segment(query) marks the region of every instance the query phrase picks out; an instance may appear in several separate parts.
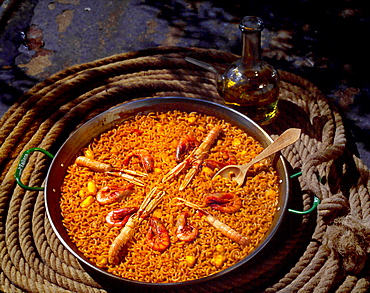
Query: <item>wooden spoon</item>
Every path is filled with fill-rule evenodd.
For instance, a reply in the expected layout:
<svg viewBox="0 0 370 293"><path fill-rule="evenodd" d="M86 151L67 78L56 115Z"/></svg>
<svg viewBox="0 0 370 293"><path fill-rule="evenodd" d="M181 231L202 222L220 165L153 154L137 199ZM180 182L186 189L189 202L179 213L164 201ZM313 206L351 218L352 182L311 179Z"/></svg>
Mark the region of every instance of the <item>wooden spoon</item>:
<svg viewBox="0 0 370 293"><path fill-rule="evenodd" d="M230 165L226 166L217 172L214 176L215 177L219 175L223 177L228 178L237 182L240 187L244 183L247 172L250 167L261 160L266 158L275 153L296 142L299 138L301 133L301 129L295 128L290 128L283 133L272 143L267 147L257 156L253 159L246 165Z"/></svg>

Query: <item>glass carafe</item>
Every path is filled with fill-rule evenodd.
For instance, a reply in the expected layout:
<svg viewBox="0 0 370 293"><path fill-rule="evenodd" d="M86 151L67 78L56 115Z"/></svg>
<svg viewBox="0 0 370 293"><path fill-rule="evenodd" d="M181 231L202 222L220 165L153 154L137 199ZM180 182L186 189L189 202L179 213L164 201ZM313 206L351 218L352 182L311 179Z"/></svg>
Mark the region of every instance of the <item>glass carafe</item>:
<svg viewBox="0 0 370 293"><path fill-rule="evenodd" d="M270 123L277 114L278 110L279 82L279 78L277 70L267 63L261 60L261 32L264 27L263 22L260 18L252 16L247 16L242 19L239 25L242 35L243 46L241 58L229 66L229 67L222 75L218 82L218 89L226 104L245 114L253 120L261 125Z"/></svg>

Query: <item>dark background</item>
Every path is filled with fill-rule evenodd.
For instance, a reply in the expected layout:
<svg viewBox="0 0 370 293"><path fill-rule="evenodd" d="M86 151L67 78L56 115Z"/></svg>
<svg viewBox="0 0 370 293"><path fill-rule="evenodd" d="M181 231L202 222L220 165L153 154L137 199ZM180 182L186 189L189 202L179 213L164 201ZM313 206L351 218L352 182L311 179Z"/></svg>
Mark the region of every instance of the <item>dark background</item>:
<svg viewBox="0 0 370 293"><path fill-rule="evenodd" d="M211 1L173 0L128 0L118 1L64 0L49 1L23 0L0 0L0 117L25 92L37 83L54 73L72 65L87 62L119 53L163 45L176 46L192 46L219 49L237 54L241 53L240 32L237 26L241 18L248 15L254 15L263 18L266 27L262 35L263 58L276 67L299 75L316 84L341 112L348 132L348 140L353 152L359 151L360 158L370 167L370 107L368 101L370 97L369 49L368 40L370 36L370 18L366 1L339 0L253 1L219 0Z"/></svg>

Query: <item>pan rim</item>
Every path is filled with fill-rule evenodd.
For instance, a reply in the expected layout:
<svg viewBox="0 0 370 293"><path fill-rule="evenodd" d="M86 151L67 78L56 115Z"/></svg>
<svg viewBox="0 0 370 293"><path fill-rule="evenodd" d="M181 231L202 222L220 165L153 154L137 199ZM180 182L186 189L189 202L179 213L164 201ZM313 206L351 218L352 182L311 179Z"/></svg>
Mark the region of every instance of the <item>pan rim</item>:
<svg viewBox="0 0 370 293"><path fill-rule="evenodd" d="M279 207L275 214L274 222L265 236L258 245L251 253L235 264L215 274L194 280L172 283L150 283L126 279L110 273L99 268L87 259L83 255L72 242L65 239L67 234L66 229L61 230L63 225L55 222L59 220L55 213L55 203L51 203L58 193L53 176L55 171L59 169L62 164L65 169L69 164L60 159L63 153L67 149L66 145L73 143L81 133L86 131L92 124L103 125L109 125L113 121L125 119L134 113L138 114L138 109L144 112L148 109L172 107L177 104L186 105L192 109L201 109L201 113L206 112L215 113L217 118L224 117L230 122L238 124L244 124L243 129L248 126L253 127L254 131L264 137L264 147L273 141L266 131L248 117L233 109L221 104L207 100L175 96L169 96L167 97L149 98L130 101L107 110L89 120L72 133L59 149L50 165L46 179L44 196L46 213L51 226L57 237L64 247L85 266L92 270L112 279L131 285L143 287L155 287L174 288L195 285L216 279L229 273L243 266L256 256L261 251L262 251L275 235L280 226L287 208L289 192L289 178L286 165L284 158L280 154L278 162L280 182L282 180L279 201ZM102 127L101 133L107 130ZM65 173L60 177L64 177Z"/></svg>

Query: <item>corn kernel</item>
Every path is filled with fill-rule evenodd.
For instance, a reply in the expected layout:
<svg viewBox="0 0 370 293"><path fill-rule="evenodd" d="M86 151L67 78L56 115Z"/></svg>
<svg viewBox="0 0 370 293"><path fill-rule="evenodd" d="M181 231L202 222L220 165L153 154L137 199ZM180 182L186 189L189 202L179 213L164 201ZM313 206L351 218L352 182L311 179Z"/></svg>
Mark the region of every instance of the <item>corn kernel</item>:
<svg viewBox="0 0 370 293"><path fill-rule="evenodd" d="M176 139L171 142L171 147L176 148L179 143L179 140L176 140Z"/></svg>
<svg viewBox="0 0 370 293"><path fill-rule="evenodd" d="M156 128L158 132L162 131L163 127L163 124L159 123L156 123Z"/></svg>
<svg viewBox="0 0 370 293"><path fill-rule="evenodd" d="M97 259L97 265L101 267L106 265L108 263L107 258L106 256L98 256Z"/></svg>
<svg viewBox="0 0 370 293"><path fill-rule="evenodd" d="M222 255L217 255L212 258L211 263L218 268L221 268L225 260L225 257Z"/></svg>
<svg viewBox="0 0 370 293"><path fill-rule="evenodd" d="M91 196L89 196L84 200L81 202L80 206L83 208L85 208L91 205L94 201L94 197L90 195Z"/></svg>
<svg viewBox="0 0 370 293"><path fill-rule="evenodd" d="M190 268L194 267L196 261L196 257L195 256L191 256L189 255L185 257L185 260L188 265Z"/></svg>
<svg viewBox="0 0 370 293"><path fill-rule="evenodd" d="M170 163L171 162L171 158L166 154L162 154L161 157L161 161L164 163Z"/></svg>
<svg viewBox="0 0 370 293"><path fill-rule="evenodd" d="M208 167L204 167L202 170L202 171L206 176L211 177L213 174L214 173L212 169Z"/></svg>
<svg viewBox="0 0 370 293"><path fill-rule="evenodd" d="M232 145L235 146L239 146L241 144L241 140L238 138L234 138L232 142Z"/></svg>
<svg viewBox="0 0 370 293"><path fill-rule="evenodd" d="M244 150L239 154L242 156L248 155L246 154L249 153L245 150Z"/></svg>
<svg viewBox="0 0 370 293"><path fill-rule="evenodd" d="M154 210L152 214L154 216L152 217L161 218L162 216L162 212L161 211L156 209L157 210Z"/></svg>
<svg viewBox="0 0 370 293"><path fill-rule="evenodd" d="M198 126L198 130L202 132L205 132L206 130L206 128L205 127L201 125L202 126Z"/></svg>
<svg viewBox="0 0 370 293"><path fill-rule="evenodd" d="M190 124L194 124L196 122L197 118L193 116L192 116L188 118L187 119L189 123Z"/></svg>
<svg viewBox="0 0 370 293"><path fill-rule="evenodd" d="M162 173L162 169L160 168L154 168L154 173L157 174L161 174Z"/></svg>
<svg viewBox="0 0 370 293"><path fill-rule="evenodd" d="M92 150L88 149L87 148L84 152L85 157L86 157L90 159L94 159L94 152Z"/></svg>
<svg viewBox="0 0 370 293"><path fill-rule="evenodd" d="M111 150L110 151L111 153L117 155L119 152L120 151L116 148L118 147L112 146Z"/></svg>
<svg viewBox="0 0 370 293"><path fill-rule="evenodd" d="M223 245L219 244L217 244L216 247L216 251L220 253L223 253L225 250Z"/></svg>
<svg viewBox="0 0 370 293"><path fill-rule="evenodd" d="M85 190L84 189L80 189L79 192L79 196L82 198L86 197L85 196Z"/></svg>
<svg viewBox="0 0 370 293"><path fill-rule="evenodd" d="M266 191L266 195L267 197L271 197L275 198L276 196L276 191L272 190L273 189L269 189Z"/></svg>
<svg viewBox="0 0 370 293"><path fill-rule="evenodd" d="M87 186L86 196L87 195L96 195L97 191L97 189L96 185L94 181L88 181Z"/></svg>

